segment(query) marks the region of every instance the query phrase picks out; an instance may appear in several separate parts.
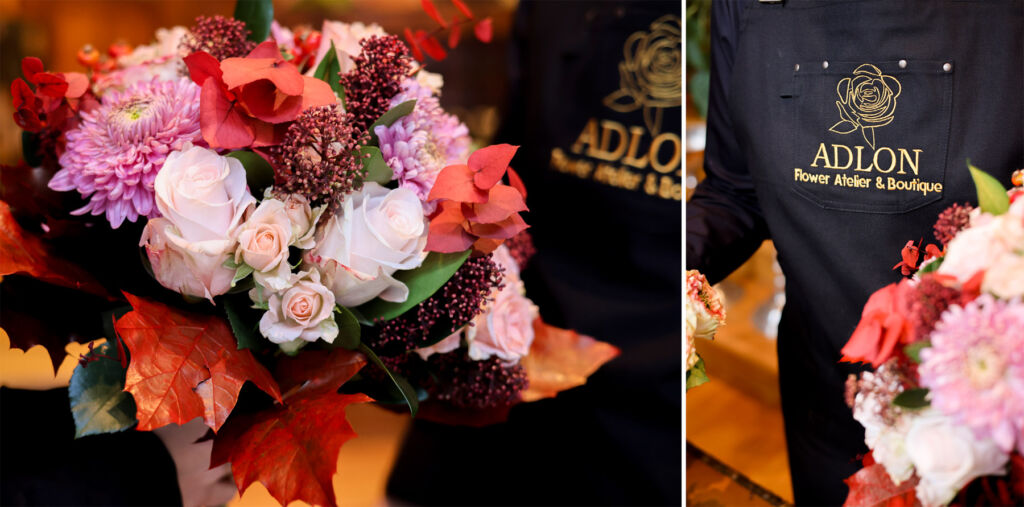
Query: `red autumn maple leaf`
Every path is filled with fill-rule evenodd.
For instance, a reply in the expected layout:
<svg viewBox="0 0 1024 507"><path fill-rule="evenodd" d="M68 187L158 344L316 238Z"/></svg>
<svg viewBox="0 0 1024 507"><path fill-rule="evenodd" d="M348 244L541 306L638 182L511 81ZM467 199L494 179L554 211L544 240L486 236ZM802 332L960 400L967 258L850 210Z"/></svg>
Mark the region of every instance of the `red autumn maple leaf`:
<svg viewBox="0 0 1024 507"><path fill-rule="evenodd" d="M527 402L553 397L560 392L586 383L586 379L605 363L619 355L619 349L612 345L578 333L546 324L538 317L533 324L535 335L529 353L521 359L521 364L526 372L529 384L521 394L522 401Z"/></svg>
<svg viewBox="0 0 1024 507"><path fill-rule="evenodd" d="M361 353L340 348L329 350L310 350L293 357L286 357L279 360L275 368L275 377L284 393L286 403L290 396L301 393L314 393L335 392L366 364L366 359Z"/></svg>
<svg viewBox="0 0 1024 507"><path fill-rule="evenodd" d="M38 238L23 231L14 218L7 203L0 200L0 276L21 273L55 285L79 290L110 299L110 294L88 272L71 263L53 256L48 247Z"/></svg>
<svg viewBox="0 0 1024 507"><path fill-rule="evenodd" d="M258 481L266 487L269 493L284 506L298 499L316 505L337 506L332 480L337 468L338 456L341 446L357 435L344 415L347 405L373 401L364 394L339 394L317 390L300 393L289 399L286 405L255 413L232 417L215 437L210 468L230 462L238 492L243 492L252 483Z"/></svg>
<svg viewBox="0 0 1024 507"><path fill-rule="evenodd" d="M337 99L329 84L321 80L301 74L296 66L284 60L275 42L266 40L245 57L228 58L221 62L206 52L195 52L185 58L191 79L202 88L200 96L200 126L204 138L211 147L230 149L268 146L280 143L286 130L286 123L292 121L306 108L336 103Z"/></svg>
<svg viewBox="0 0 1024 507"><path fill-rule="evenodd" d="M501 144L483 148L474 152L466 164L448 166L441 171L429 195L427 200L439 200L438 207L432 215L426 250L446 253L463 251L472 246L476 253L489 253L499 246L504 240L512 237L529 227L518 213L527 210L521 180L510 172L510 180L515 186L499 183L510 169L509 164L518 147L506 144Z"/></svg>
<svg viewBox="0 0 1024 507"><path fill-rule="evenodd" d="M171 424L183 424L197 417L203 417L207 425L216 431L221 428L236 404L239 392L246 381L250 381L280 403L282 398L277 384L266 369L245 349L239 350L229 327L219 317L185 312L160 303L123 293L134 309L115 322L115 329L130 351L131 359L126 375L125 390L133 394L137 407L138 429L144 431Z"/></svg>

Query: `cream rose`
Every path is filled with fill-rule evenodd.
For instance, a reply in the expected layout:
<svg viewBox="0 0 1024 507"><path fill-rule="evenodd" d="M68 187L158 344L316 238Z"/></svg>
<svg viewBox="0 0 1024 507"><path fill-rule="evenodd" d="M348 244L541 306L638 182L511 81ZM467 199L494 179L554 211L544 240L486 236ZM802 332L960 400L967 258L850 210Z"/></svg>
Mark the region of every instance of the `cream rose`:
<svg viewBox="0 0 1024 507"><path fill-rule="evenodd" d="M914 418L907 433L905 447L920 479L916 492L918 498L925 507L945 505L969 482L979 476L1004 474L1008 456L990 439L979 440L969 428L954 424L950 418L932 409Z"/></svg>
<svg viewBox="0 0 1024 507"><path fill-rule="evenodd" d="M156 203L163 217L162 221L151 220L144 230L140 244L146 247L156 278L164 286L188 295L208 298L225 293L230 287L230 278L223 284L225 273L231 270L221 265L229 259L237 241L238 228L256 200L246 188L245 172L239 160L221 156L209 149L187 145L183 150L170 153L154 182ZM190 280L176 280L189 272Z"/></svg>
<svg viewBox="0 0 1024 507"><path fill-rule="evenodd" d="M339 305L348 307L360 305L378 296L387 301L402 302L408 298L408 287L391 276L398 270L407 270L419 267L426 256L425 248L428 231L428 223L423 214L421 202L413 191L402 188L390 190L372 182L364 185L363 189L349 196L338 213L318 228L316 246L304 256L304 266L318 269L335 296Z"/></svg>
<svg viewBox="0 0 1024 507"><path fill-rule="evenodd" d="M312 75L329 50L332 42L335 48L341 73L345 73L355 68L352 58L359 55L361 51L360 40L372 36L382 36L387 35L382 27L376 24L366 25L360 22L350 23L325 20L322 25L320 45L313 63L307 75Z"/></svg>
<svg viewBox="0 0 1024 507"><path fill-rule="evenodd" d="M525 295L525 289L521 280L506 280L504 287L495 294L494 300L486 311L474 319L473 324L466 329L466 337L469 344L469 357L475 360L483 360L495 355L506 361L517 361L523 356L527 355L534 338L533 323L539 314L538 308Z"/></svg>
<svg viewBox="0 0 1024 507"><path fill-rule="evenodd" d="M260 320L259 327L261 333L272 342L279 344L290 344L299 339L310 342L320 339L330 343L337 337L339 330L333 318L335 303L334 295L320 282L319 272L314 271L293 276L291 287L279 293L273 293L269 296L268 309Z"/></svg>
<svg viewBox="0 0 1024 507"><path fill-rule="evenodd" d="M291 271L288 263L289 245L292 238L292 228L290 219L283 202L276 199L264 199L241 227L238 237L238 245L235 251L235 261L237 265L243 262L253 268L253 275L256 282L274 291L282 290L287 287Z"/></svg>
<svg viewBox="0 0 1024 507"><path fill-rule="evenodd" d="M983 213L972 219L972 225L955 236L947 246L947 252L942 264L938 268L938 273L954 275L962 282L967 280L979 271L992 265L1001 257L1017 249L1024 248L1024 224L1019 217L1010 213L994 216Z"/></svg>

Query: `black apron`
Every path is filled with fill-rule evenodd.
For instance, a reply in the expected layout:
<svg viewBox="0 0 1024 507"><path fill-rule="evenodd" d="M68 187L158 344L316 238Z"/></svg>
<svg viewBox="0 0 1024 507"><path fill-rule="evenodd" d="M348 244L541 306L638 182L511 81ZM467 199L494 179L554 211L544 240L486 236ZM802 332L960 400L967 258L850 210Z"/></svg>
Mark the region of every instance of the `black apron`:
<svg viewBox="0 0 1024 507"><path fill-rule="evenodd" d="M844 381L857 367L839 363L840 350L857 324L863 305L873 291L902 277L893 267L908 240L936 243L931 230L939 212L952 204L976 200L966 160L990 172L1008 187L1011 172L1024 165L1024 1L970 1L838 0L824 1L747 2L736 17L738 28L726 100L739 164L745 164L763 225L778 251L778 259L786 277L786 303L778 333L780 383L794 493L800 504L841 504L846 496L843 480L860 468L859 457L864 453L863 430L844 403ZM727 246L702 233L687 240L706 243L688 246L688 264L698 268ZM722 193L721 178L700 191L695 200Z"/></svg>

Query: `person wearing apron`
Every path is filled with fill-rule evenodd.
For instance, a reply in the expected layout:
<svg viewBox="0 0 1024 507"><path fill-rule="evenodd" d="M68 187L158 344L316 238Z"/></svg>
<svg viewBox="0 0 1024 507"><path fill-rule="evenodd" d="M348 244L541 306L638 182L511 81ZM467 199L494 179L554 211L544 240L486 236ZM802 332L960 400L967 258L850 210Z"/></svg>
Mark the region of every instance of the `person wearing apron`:
<svg viewBox="0 0 1024 507"><path fill-rule="evenodd" d="M796 504L841 505L848 491L842 480L859 470L864 452L863 431L844 402L844 381L863 366L840 363L840 351L854 329L870 293L901 278L891 267L900 261L900 249L909 241L935 242L931 228L941 210L955 203L975 202L975 190L967 166L967 159L1008 185L1012 171L1024 167L1024 1L905 0L785 1L777 2L726 0L712 4L712 71L704 179L686 207L686 267L703 271L714 284L742 264L766 238L773 240L786 280L786 302L778 332L779 379L789 459Z"/></svg>
<svg viewBox="0 0 1024 507"><path fill-rule="evenodd" d="M677 1L524 1L518 8L510 55L510 102L495 142L507 142L521 146L512 164L527 184L530 228L538 253L522 272L528 297L536 302L545 321L619 346L621 354L603 366L583 385L561 393L555 398L513 406L508 423L481 428L454 427L414 420L387 486L390 500L404 503L454 505L679 505L682 499L682 337L681 333L682 283L681 4Z"/></svg>

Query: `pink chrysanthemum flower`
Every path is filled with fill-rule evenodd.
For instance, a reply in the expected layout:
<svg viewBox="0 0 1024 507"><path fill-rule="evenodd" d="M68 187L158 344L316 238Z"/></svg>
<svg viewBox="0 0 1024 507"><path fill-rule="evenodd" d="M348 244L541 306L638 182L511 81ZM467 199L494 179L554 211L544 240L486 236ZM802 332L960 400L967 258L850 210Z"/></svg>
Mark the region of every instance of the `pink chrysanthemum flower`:
<svg viewBox="0 0 1024 507"><path fill-rule="evenodd" d="M66 150L59 159L62 169L49 181L49 188L60 191L76 190L84 197L91 197L89 204L71 213L78 215L90 212L94 215L105 214L113 228L118 228L125 219L134 222L140 216L153 217L160 216L154 201L154 180L168 153L179 149L187 143L202 144L199 120L199 100L200 88L187 77L171 81L152 80L133 84L123 91L112 90L103 96L101 105L91 111L82 113L81 123L66 134Z"/></svg>
<svg viewBox="0 0 1024 507"><path fill-rule="evenodd" d="M440 171L448 165L465 162L468 155L470 140L468 128L453 115L446 113L430 90L422 86L413 78L407 78L403 83L401 92L392 99L391 108L409 100L418 100L412 113L394 123L389 127L379 127L375 129L384 160L392 169L401 186L415 191L421 200L425 201Z"/></svg>
<svg viewBox="0 0 1024 507"><path fill-rule="evenodd" d="M1024 440L1021 436L1024 431L1024 303L1017 301L1002 301L985 294L964 306L954 305L947 310L931 335L931 346L921 351L922 362L919 371L922 385L929 388L932 406L972 428L980 438L989 437L1003 450L1009 452L1017 441L1018 447L1024 447Z"/></svg>

